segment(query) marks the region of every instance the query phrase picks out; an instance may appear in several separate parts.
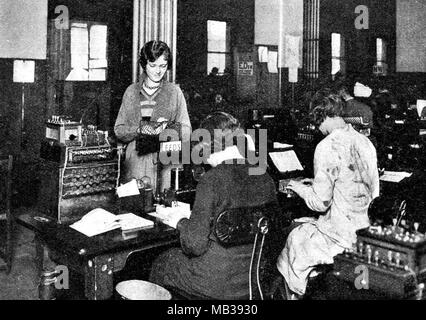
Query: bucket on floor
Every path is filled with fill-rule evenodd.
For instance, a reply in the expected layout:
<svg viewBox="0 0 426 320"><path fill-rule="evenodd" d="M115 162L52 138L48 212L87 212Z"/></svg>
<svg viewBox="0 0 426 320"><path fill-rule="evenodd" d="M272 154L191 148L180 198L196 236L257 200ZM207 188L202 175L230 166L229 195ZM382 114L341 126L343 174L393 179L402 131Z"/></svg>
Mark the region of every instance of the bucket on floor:
<svg viewBox="0 0 426 320"><path fill-rule="evenodd" d="M118 294L122 299L127 300L171 300L171 295L169 291L162 287L153 283L147 281L139 280L129 280L118 283L115 289Z"/></svg>

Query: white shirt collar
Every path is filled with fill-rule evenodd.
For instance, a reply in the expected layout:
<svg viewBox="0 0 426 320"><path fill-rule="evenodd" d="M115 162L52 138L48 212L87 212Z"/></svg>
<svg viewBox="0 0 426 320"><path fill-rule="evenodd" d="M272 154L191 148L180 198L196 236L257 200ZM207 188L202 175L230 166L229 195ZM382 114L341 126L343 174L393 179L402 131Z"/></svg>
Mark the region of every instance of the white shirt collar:
<svg viewBox="0 0 426 320"><path fill-rule="evenodd" d="M221 163L227 160L236 159L244 159L242 155L240 153L237 147L238 146L231 146L226 148L222 151L216 152L210 155L207 161L212 167L215 167Z"/></svg>

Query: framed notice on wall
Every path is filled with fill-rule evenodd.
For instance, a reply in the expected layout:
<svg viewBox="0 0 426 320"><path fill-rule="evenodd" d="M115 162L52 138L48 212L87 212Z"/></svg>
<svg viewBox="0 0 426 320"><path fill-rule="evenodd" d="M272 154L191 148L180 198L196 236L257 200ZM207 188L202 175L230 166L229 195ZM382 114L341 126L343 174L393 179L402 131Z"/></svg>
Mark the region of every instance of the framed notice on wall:
<svg viewBox="0 0 426 320"><path fill-rule="evenodd" d="M253 76L254 72L253 71L253 61L248 61L240 60L238 63L238 75L241 76Z"/></svg>

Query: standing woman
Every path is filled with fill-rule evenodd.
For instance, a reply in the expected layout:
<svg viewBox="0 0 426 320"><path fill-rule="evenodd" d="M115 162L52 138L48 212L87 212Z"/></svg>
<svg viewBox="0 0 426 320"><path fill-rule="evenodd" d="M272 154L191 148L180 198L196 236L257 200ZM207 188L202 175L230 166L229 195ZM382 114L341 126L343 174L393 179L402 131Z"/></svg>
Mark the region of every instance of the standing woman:
<svg viewBox="0 0 426 320"><path fill-rule="evenodd" d="M114 130L117 137L120 141L127 144L125 161L124 166L125 170L124 177L125 182L132 180L133 178L140 179L145 176L150 177L154 192L158 189L156 185L157 179L157 164L158 158L156 152L150 153L139 152L142 150L136 150L136 139L140 131L140 123L142 115L151 114L150 120L159 122L166 121L172 121L179 124L181 128L181 133L182 140L190 140L191 126L184 96L180 88L174 84L164 80L165 72L172 67L172 55L170 49L166 43L154 40L146 43L141 50L139 63L144 71L139 82L130 85L126 90L124 94L121 107L116 120Z"/></svg>

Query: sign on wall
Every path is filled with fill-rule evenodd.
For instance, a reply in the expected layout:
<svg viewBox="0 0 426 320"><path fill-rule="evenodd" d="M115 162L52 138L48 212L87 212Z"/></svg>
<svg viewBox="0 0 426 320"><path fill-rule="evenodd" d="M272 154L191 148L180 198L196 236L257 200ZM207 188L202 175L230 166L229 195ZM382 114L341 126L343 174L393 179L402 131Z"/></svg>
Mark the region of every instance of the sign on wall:
<svg viewBox="0 0 426 320"><path fill-rule="evenodd" d="M243 76L253 76L254 72L253 71L253 61L239 61L238 64L238 75Z"/></svg>

